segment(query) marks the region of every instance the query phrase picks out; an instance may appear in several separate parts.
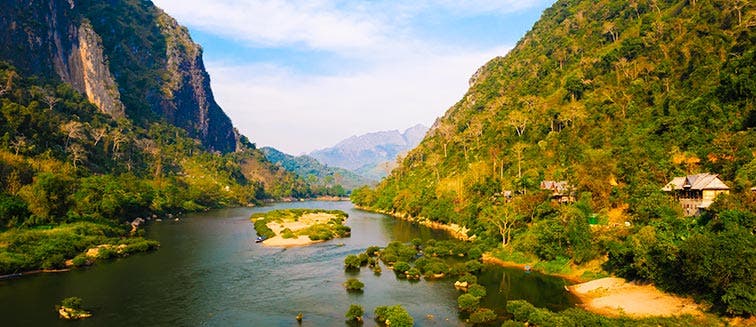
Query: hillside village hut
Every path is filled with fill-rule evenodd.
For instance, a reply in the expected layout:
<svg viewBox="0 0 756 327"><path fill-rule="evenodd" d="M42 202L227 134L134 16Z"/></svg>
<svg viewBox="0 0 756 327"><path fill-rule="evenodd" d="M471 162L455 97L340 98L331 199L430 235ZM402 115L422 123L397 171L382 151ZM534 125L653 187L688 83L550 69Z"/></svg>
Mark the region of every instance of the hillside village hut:
<svg viewBox="0 0 756 327"><path fill-rule="evenodd" d="M555 181L545 180L540 183L540 188L544 190L548 190L552 192L551 199L559 203L571 203L575 201L573 196L571 187L567 181Z"/></svg>
<svg viewBox="0 0 756 327"><path fill-rule="evenodd" d="M692 216L700 213L711 205L711 204L719 194L729 194L729 188L717 175L706 173L684 176L675 178L662 188L662 191L671 192L680 203L683 209L685 216Z"/></svg>

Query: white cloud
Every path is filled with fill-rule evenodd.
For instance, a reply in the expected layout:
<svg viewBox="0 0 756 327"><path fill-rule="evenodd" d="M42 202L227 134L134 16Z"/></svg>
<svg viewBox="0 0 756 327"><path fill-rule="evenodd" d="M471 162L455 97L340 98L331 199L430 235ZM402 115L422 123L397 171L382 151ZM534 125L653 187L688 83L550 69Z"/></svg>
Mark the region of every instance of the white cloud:
<svg viewBox="0 0 756 327"><path fill-rule="evenodd" d="M265 65L226 66L221 63L209 63L214 92L219 103L232 118L237 127L261 146L272 145L288 153L298 154L333 145L339 141L352 135L375 131L407 128L418 123L429 125L459 99L466 92L468 79L475 70L492 57L506 53L504 48L486 52L477 52L443 56L416 56L407 61L381 64L361 73L345 76L304 76L293 74L280 67Z"/></svg>
<svg viewBox="0 0 756 327"><path fill-rule="evenodd" d="M334 51L344 51L368 48L379 43L384 34L378 21L359 11L347 11L337 8L334 1L304 1L298 2L279 0L245 1L231 0L160 0L155 3L185 24L219 35L233 38L255 46L286 46L297 45L315 49Z"/></svg>
<svg viewBox="0 0 756 327"><path fill-rule="evenodd" d="M333 145L348 136L381 130L402 129L419 123L430 124L465 94L468 78L488 60L507 51L503 46L474 49L445 42L442 35L432 43L419 37L414 25L425 18L474 17L481 14L498 15L504 20L508 14L543 5L545 0L463 0L369 1L335 0L296 1L276 0L153 0L157 5L189 27L238 42L240 47L271 49L285 49L327 57L328 71L302 72L287 66L287 58L278 58L273 62L224 61L217 58L206 63L216 100L229 115L239 130L261 146L270 145L289 153L298 154Z"/></svg>

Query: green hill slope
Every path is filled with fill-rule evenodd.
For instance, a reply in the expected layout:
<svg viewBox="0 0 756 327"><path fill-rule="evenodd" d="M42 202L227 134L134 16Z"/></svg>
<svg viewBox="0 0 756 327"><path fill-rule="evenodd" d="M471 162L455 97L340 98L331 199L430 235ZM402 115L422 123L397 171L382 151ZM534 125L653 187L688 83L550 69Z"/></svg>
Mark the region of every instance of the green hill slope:
<svg viewBox="0 0 756 327"><path fill-rule="evenodd" d="M556 1L507 56L494 58L473 75L469 92L434 125L425 140L377 188L356 190L352 199L363 206L465 226L481 239L499 243L502 248L547 260L569 258L576 264L608 256L604 268L628 277L652 280L669 289L702 295L730 313L756 312L756 299L744 294L756 294L753 270L756 254L742 245L754 243L754 195L749 189L756 184L756 124L755 17L753 3L746 1L570 1ZM698 172L716 173L731 186L731 195L714 204L707 215L682 220L679 205L659 190L673 177ZM726 253L744 251L741 263L725 260L716 264L737 276L725 282L695 267L718 250ZM549 200L551 193L540 190L541 181L566 181L577 203L561 206ZM594 217L606 225L589 229L587 219ZM726 233L742 244L721 242ZM696 271L679 278L679 271Z"/></svg>
<svg viewBox="0 0 756 327"><path fill-rule="evenodd" d="M280 165L287 170L295 173L302 178L308 181L311 187L319 189L321 194L336 195L344 196L345 192L361 186L372 184L373 182L362 177L346 169L335 167L331 167L324 165L317 160L309 156L305 155L295 157L284 153L270 147L265 147L260 149L269 161Z"/></svg>
<svg viewBox="0 0 756 327"><path fill-rule="evenodd" d="M91 1L32 3L13 1L0 3L0 87L0 275L28 270L61 268L67 265L66 260L79 255L77 266L90 260L79 254L91 247L106 243L134 246L116 254L156 248L155 242L127 238L140 235L124 222L138 218L161 217L217 207L252 205L265 199L317 196L304 179L273 164L244 136L238 135L229 120L212 98L208 76L202 64L200 47L192 42L185 28L147 1L122 0L102 2Z"/></svg>

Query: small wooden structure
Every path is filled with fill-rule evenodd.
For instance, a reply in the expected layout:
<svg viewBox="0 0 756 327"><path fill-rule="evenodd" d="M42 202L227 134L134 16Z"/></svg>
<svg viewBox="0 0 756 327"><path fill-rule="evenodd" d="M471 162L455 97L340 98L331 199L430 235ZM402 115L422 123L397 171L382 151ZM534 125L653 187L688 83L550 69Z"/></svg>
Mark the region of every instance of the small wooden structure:
<svg viewBox="0 0 756 327"><path fill-rule="evenodd" d="M664 191L672 193L682 206L685 216L693 216L699 214L711 205L718 195L723 194L729 194L729 188L716 174L702 173L699 174L676 177L661 189Z"/></svg>
<svg viewBox="0 0 756 327"><path fill-rule="evenodd" d="M551 197L553 201L560 203L571 203L575 201L572 188L570 184L566 181L557 181L545 180L541 182L540 187L541 189L548 190L552 192Z"/></svg>

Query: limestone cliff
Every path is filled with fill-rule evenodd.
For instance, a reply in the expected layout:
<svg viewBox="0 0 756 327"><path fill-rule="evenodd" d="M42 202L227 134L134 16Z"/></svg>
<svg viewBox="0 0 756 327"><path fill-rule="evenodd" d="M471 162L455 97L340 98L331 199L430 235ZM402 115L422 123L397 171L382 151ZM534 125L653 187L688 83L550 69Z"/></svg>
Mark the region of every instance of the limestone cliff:
<svg viewBox="0 0 756 327"><path fill-rule="evenodd" d="M26 75L35 75L47 79L58 79L70 84L84 95L103 112L117 118L126 117L142 125L162 120L184 129L209 149L224 152L235 151L236 137L231 121L214 100L208 75L204 68L201 48L192 41L187 30L149 1L135 0L67 0L11 0L0 2L0 60L9 62Z"/></svg>

